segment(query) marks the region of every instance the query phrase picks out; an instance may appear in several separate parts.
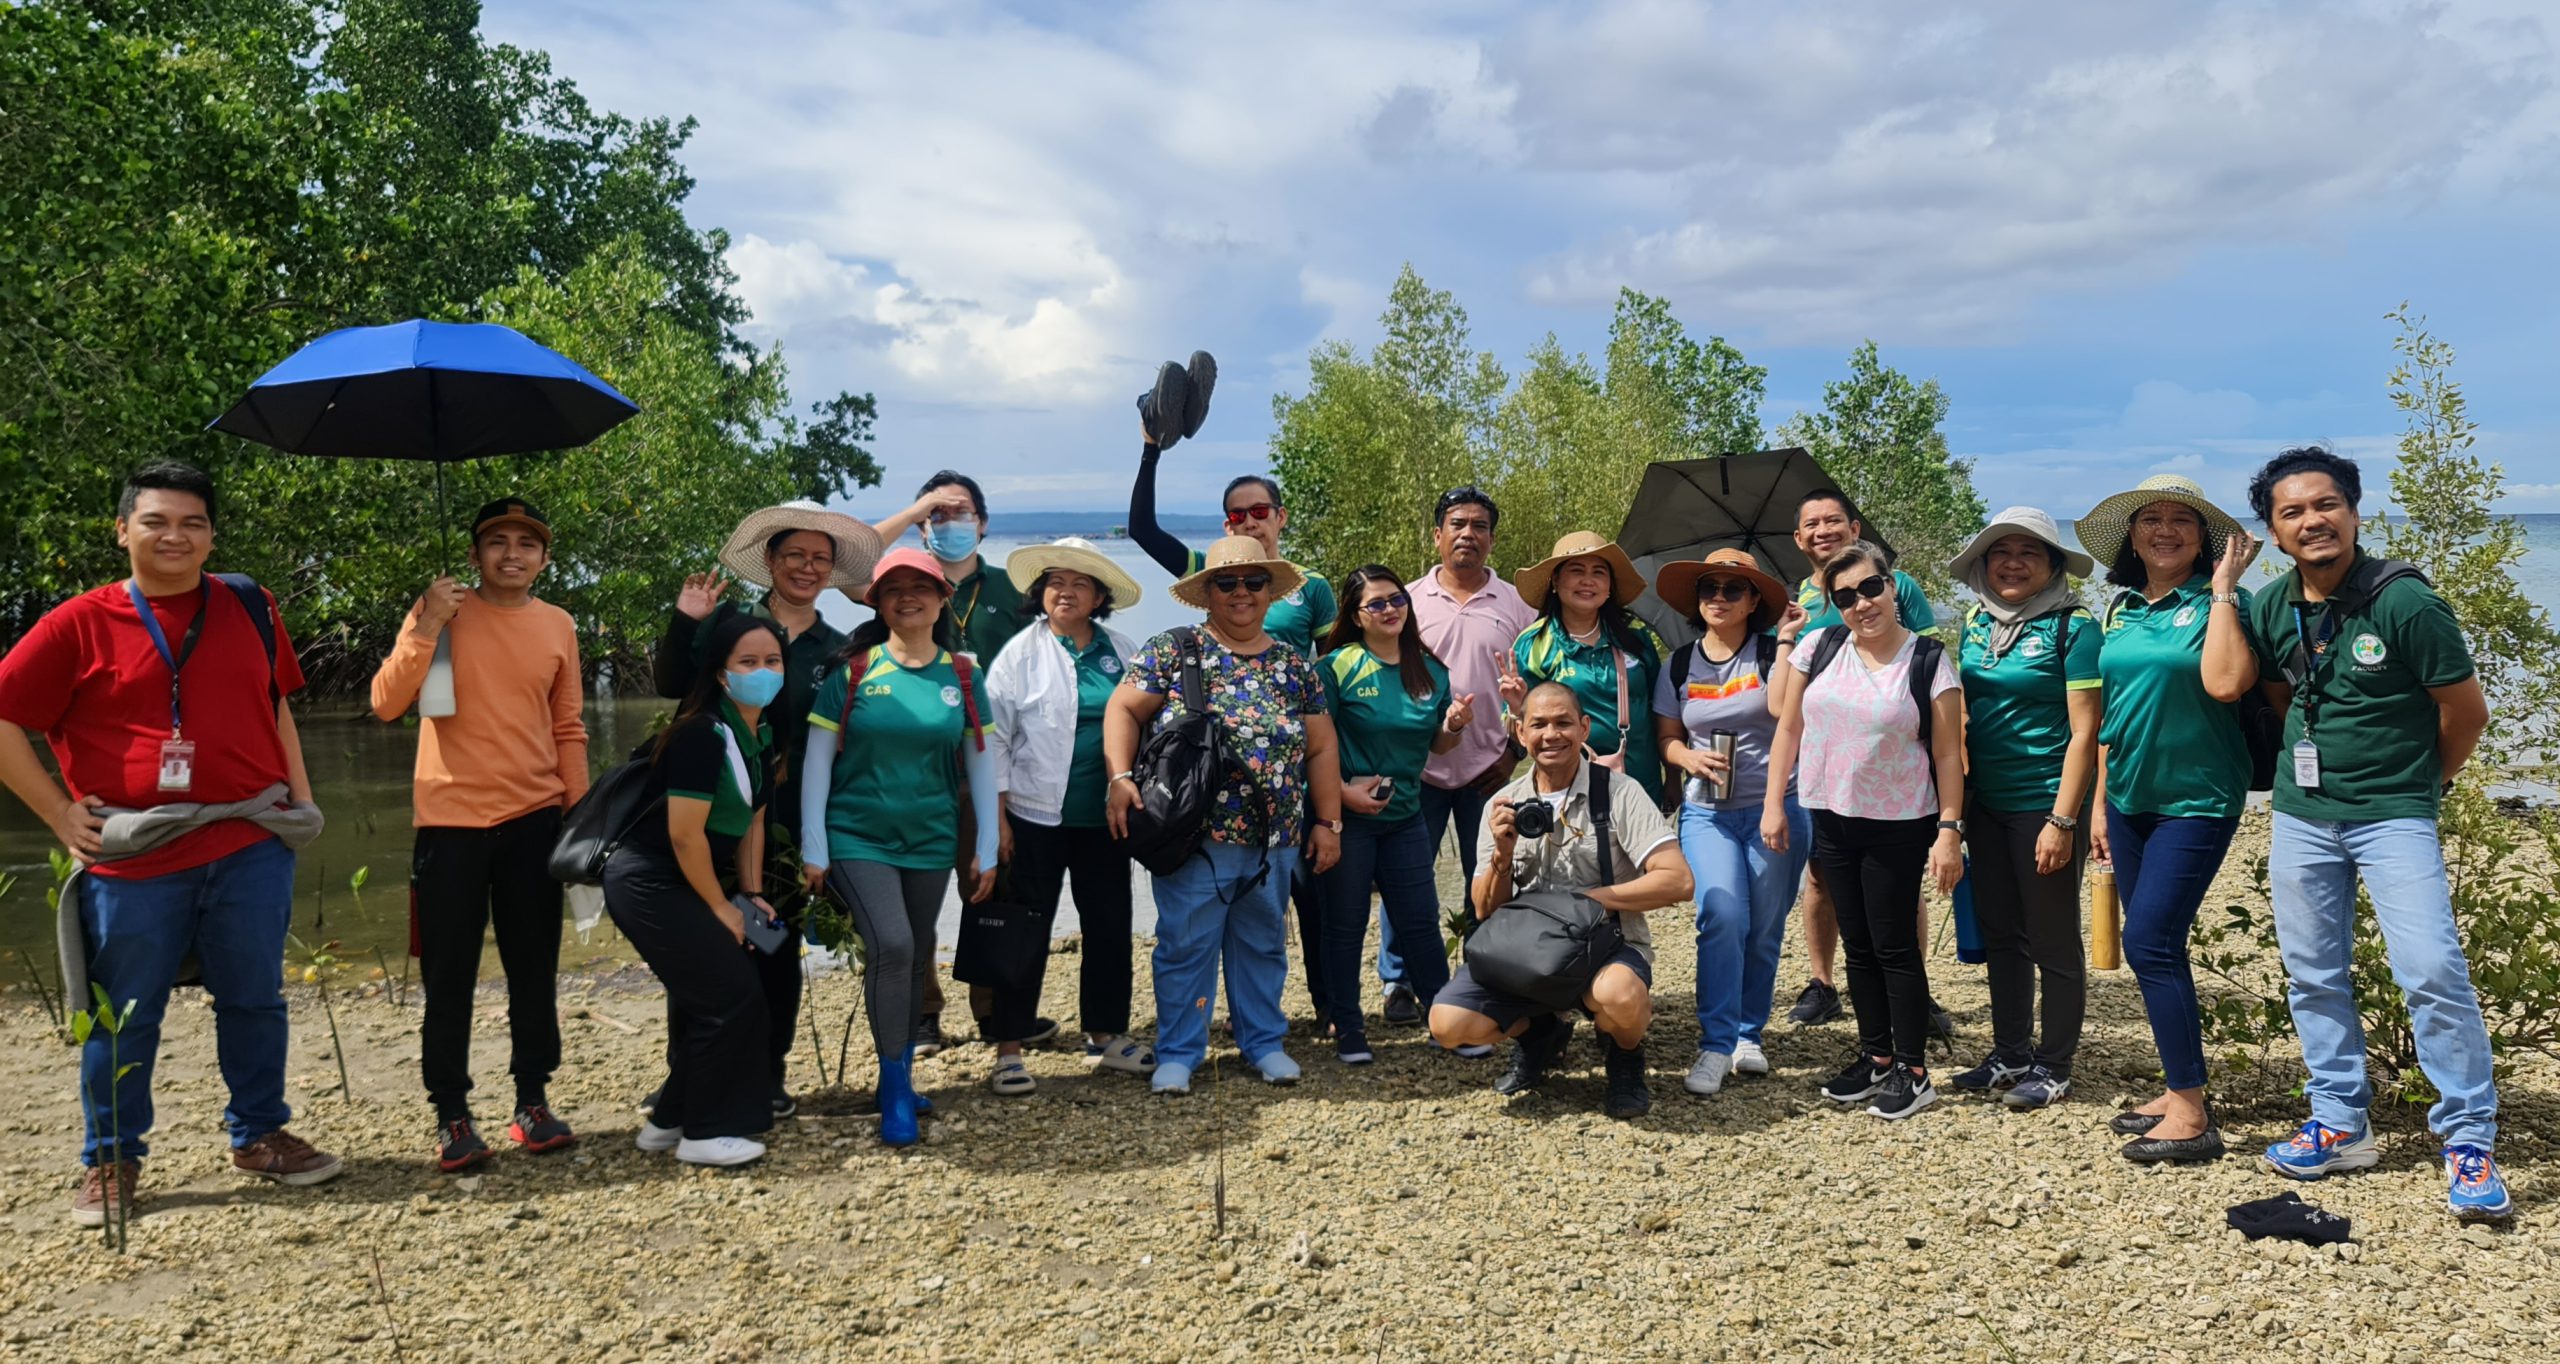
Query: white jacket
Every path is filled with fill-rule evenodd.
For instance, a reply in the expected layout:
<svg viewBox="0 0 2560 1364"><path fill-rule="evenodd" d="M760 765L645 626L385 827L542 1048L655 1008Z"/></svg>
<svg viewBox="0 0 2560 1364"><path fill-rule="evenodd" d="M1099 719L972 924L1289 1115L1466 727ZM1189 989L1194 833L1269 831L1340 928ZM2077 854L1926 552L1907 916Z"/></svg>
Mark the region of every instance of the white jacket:
<svg viewBox="0 0 2560 1364"><path fill-rule="evenodd" d="M985 674L985 687L1001 742L992 748L999 756L999 779L1011 816L1039 826L1054 827L1061 821L1077 722L1077 690L1074 660L1045 623L1036 621L1007 642ZM1113 653L1124 666L1138 650L1128 637L1097 622Z"/></svg>

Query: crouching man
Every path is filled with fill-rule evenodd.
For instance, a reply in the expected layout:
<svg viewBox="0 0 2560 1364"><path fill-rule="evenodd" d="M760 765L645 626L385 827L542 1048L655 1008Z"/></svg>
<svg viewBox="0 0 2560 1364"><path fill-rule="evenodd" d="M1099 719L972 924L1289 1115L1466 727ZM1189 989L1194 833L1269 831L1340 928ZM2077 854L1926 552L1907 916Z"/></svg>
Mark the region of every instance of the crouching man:
<svg viewBox="0 0 2560 1364"><path fill-rule="evenodd" d="M1642 1042L1651 1019L1652 948L1645 915L1658 906L1689 903L1693 884L1672 828L1637 782L1584 759L1591 724L1571 689L1549 682L1528 692L1516 721L1518 738L1532 758L1532 769L1497 792L1482 833L1471 897L1477 919L1486 919L1521 895L1544 891L1578 892L1616 916L1626 944L1597 972L1580 1003L1606 1037L1607 1113L1629 1119L1650 1111ZM1463 965L1434 1001L1429 1023L1436 1042L1448 1048L1513 1041L1509 1065L1494 1084L1506 1096L1535 1089L1563 1054L1572 1031L1571 1019L1535 1001L1489 990ZM1592 816L1592 783L1606 779L1611 876L1603 876L1601 834ZM1520 811L1531 804L1544 806L1543 815L1524 836Z"/></svg>

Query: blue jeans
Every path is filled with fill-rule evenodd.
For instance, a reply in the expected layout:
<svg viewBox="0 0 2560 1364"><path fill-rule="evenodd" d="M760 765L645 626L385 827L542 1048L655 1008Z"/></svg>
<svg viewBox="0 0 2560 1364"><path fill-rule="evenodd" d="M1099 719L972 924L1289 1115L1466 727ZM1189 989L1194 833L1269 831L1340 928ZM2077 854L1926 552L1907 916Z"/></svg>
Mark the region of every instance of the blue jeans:
<svg viewBox="0 0 2560 1364"><path fill-rule="evenodd" d="M2199 1001L2189 951L2189 935L2202 902L2237 830L2237 818L2125 814L2107 807L2110 848L2123 915L2122 942L2125 960L2136 976L2163 1069L2167 1089L2199 1089L2207 1080Z"/></svg>
<svg viewBox="0 0 2560 1364"><path fill-rule="evenodd" d="M1286 966L1285 900L1299 853L1294 846L1269 849L1266 875L1263 850L1211 840L1174 872L1153 878L1158 940L1152 957L1157 1006L1157 1060L1197 1068L1207 1055L1209 1002L1215 998L1222 958L1225 968L1230 1016L1239 1048L1250 1064L1280 1049L1287 1028L1280 1001Z"/></svg>
<svg viewBox="0 0 2560 1364"><path fill-rule="evenodd" d="M1697 948L1696 1000L1701 1050L1731 1055L1740 1041L1759 1042L1769 1016L1787 915L1794 901L1813 839L1811 817L1791 796L1784 802L1789 826L1789 851L1773 854L1761 840L1759 807L1716 810L1685 803L1679 809L1680 848L1695 881Z"/></svg>
<svg viewBox="0 0 2560 1364"><path fill-rule="evenodd" d="M101 1164L112 1144L124 1159L141 1159L153 1121L151 1083L168 999L185 956L193 950L213 1005L218 1067L231 1099L224 1115L235 1150L285 1126L292 1116L283 1096L289 1023L282 991L283 959L292 906L295 853L270 837L209 864L157 877L127 880L82 874L77 891L92 980L120 1007L134 1004L111 1059L108 1034L99 1028L84 1047L81 1066L86 1124L83 1163ZM118 1063L132 1068L119 1082L111 1078ZM71 1001L75 1010L95 1001Z"/></svg>
<svg viewBox="0 0 2560 1364"><path fill-rule="evenodd" d="M1425 782L1420 787L1421 804L1420 813L1428 831L1429 859L1435 875L1438 856L1454 815L1458 840L1462 898L1471 897L1480 827L1489 798L1474 788L1445 789ZM1378 971L1382 982L1393 983L1405 980L1400 938L1390 923L1382 921ZM1426 940L1432 947L1422 950L1437 950L1439 939L1436 924Z"/></svg>
<svg viewBox="0 0 2560 1364"><path fill-rule="evenodd" d="M1410 944L1436 940L1439 929L1431 847L1421 815L1388 826L1359 818L1346 821L1338 864L1318 879L1326 901L1322 940L1329 1016L1339 1033L1365 1033L1358 982L1361 950L1366 936L1372 887L1379 896L1383 959L1386 934L1394 933ZM1425 1011L1450 976L1446 954L1423 951L1401 964L1404 982L1418 997Z"/></svg>
<svg viewBox="0 0 2560 1364"><path fill-rule="evenodd" d="M2437 827L2433 820L2405 818L2363 822L2316 821L2275 814L2270 861L2275 926L2290 982L2289 1001L2304 1055L2313 1118L2334 1129L2364 1131L2372 1098L2365 1041L2352 983L2353 927L2361 875L2387 947L2389 964L2409 1009L2419 1063L2440 1096L2429 1112L2430 1126L2444 1142L2494 1146L2497 1108L2490 1043L2452 911Z"/></svg>

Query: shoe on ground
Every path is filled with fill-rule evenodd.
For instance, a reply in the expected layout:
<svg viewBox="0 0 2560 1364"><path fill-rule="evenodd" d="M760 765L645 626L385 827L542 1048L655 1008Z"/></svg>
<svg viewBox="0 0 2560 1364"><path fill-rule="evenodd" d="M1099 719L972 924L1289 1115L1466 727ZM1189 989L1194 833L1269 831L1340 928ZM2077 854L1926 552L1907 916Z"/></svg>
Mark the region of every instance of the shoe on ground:
<svg viewBox="0 0 2560 1364"><path fill-rule="evenodd" d="M937 1054L946 1048L947 1040L942 1029L939 1014L928 1014L921 1017L916 1031L912 1051L912 1059L924 1059Z"/></svg>
<svg viewBox="0 0 2560 1364"><path fill-rule="evenodd" d="M777 1120L793 1117L797 1111L796 1099L788 1090L782 1081L775 1080L770 1098L770 1104L773 1115Z"/></svg>
<svg viewBox="0 0 2560 1364"><path fill-rule="evenodd" d="M2208 1116L2207 1125L2197 1136L2185 1138L2168 1138L2146 1135L2126 1144L2119 1152L2124 1158L2138 1164L2192 1163L2220 1160L2226 1153L2226 1145L2218 1127Z"/></svg>
<svg viewBox="0 0 2560 1364"><path fill-rule="evenodd" d="M2131 1136L2146 1135L2163 1120L2163 1115L2132 1110L2117 1112L2109 1119L2109 1126L2115 1133Z"/></svg>
<svg viewBox="0 0 2560 1364"><path fill-rule="evenodd" d="M92 1229L106 1226L111 1208L120 1200L127 1217L138 1202L139 1161L127 1160L109 1165L84 1166L71 1208L71 1221L77 1226Z"/></svg>
<svg viewBox="0 0 2560 1364"><path fill-rule="evenodd" d="M1375 1058L1364 1033L1351 1032L1338 1035L1335 1044L1337 1059L1347 1065L1363 1065L1371 1063Z"/></svg>
<svg viewBox="0 0 2560 1364"><path fill-rule="evenodd" d="M1266 1083L1277 1086L1292 1085L1300 1079L1302 1072L1300 1066L1283 1051L1275 1050L1268 1053L1254 1064L1261 1077Z"/></svg>
<svg viewBox="0 0 2560 1364"><path fill-rule="evenodd" d="M1036 1091L1037 1085L1021 1054L998 1056L988 1082L990 1091L998 1095L1011 1097L1028 1095Z"/></svg>
<svg viewBox="0 0 2560 1364"><path fill-rule="evenodd" d="M1390 1025L1403 1026L1419 1025L1423 1020L1418 995L1400 983L1387 987L1382 1012L1383 1020Z"/></svg>
<svg viewBox="0 0 2560 1364"><path fill-rule="evenodd" d="M1886 1075L1866 1112L1870 1116L1891 1121L1906 1119L1933 1105L1938 1095L1930 1077L1923 1073L1915 1073L1909 1066L1896 1063Z"/></svg>
<svg viewBox="0 0 2560 1364"><path fill-rule="evenodd" d="M1151 1091L1158 1094L1175 1095L1186 1095L1191 1092L1192 1068L1181 1063L1163 1062L1154 1067L1150 1083Z"/></svg>
<svg viewBox="0 0 2560 1364"><path fill-rule="evenodd" d="M2456 1215L2466 1221L2502 1220L2513 1216L2514 1207L2491 1151L2474 1144L2447 1144L2442 1151L2449 1184L2448 1205Z"/></svg>
<svg viewBox="0 0 2560 1364"><path fill-rule="evenodd" d="M645 1115L653 1114L663 1095L663 1085L649 1092L638 1104L638 1111Z"/></svg>
<svg viewBox="0 0 2560 1364"><path fill-rule="evenodd" d="M1994 1051L1976 1066L1949 1077L1950 1087L1956 1090L1973 1093L1983 1093L2005 1089L2027 1078L2033 1070L2033 1062L2023 1057L2013 1057Z"/></svg>
<svg viewBox="0 0 2560 1364"><path fill-rule="evenodd" d="M279 1128L232 1152L235 1170L290 1186L309 1186L324 1182L342 1173L345 1165L339 1156L321 1152L290 1132Z"/></svg>
<svg viewBox="0 0 2560 1364"><path fill-rule="evenodd" d="M492 1151L477 1133L474 1121L468 1115L443 1120L439 1128L438 1166L441 1172L450 1174L474 1167L491 1159Z"/></svg>
<svg viewBox="0 0 2560 1364"><path fill-rule="evenodd" d="M732 1167L746 1164L765 1156L766 1147L760 1142L742 1136L725 1136L713 1138L681 1140L674 1148L677 1161L689 1164L716 1167Z"/></svg>
<svg viewBox="0 0 2560 1364"><path fill-rule="evenodd" d="M1732 1057L1732 1068L1735 1074L1754 1075L1767 1075L1772 1071L1762 1044L1749 1040L1738 1041Z"/></svg>
<svg viewBox="0 0 2560 1364"><path fill-rule="evenodd" d="M1843 1010L1838 990L1832 985L1817 979L1809 981L1788 1013L1789 1020L1798 1026L1813 1026L1836 1020L1842 1016Z"/></svg>
<svg viewBox="0 0 2560 1364"><path fill-rule="evenodd" d="M2330 1128L2313 1119L2305 1122L2290 1140L2268 1146L2262 1160L2271 1171L2294 1179L2316 1179L2330 1173L2371 1167L2380 1160L2378 1142L2369 1129L2359 1133Z"/></svg>
<svg viewBox="0 0 2560 1364"><path fill-rule="evenodd" d="M644 1121L635 1138L636 1148L645 1152L660 1153L676 1150L683 1140L680 1128L658 1126L651 1122Z"/></svg>
<svg viewBox="0 0 2560 1364"><path fill-rule="evenodd" d="M1646 1074L1645 1051L1641 1045L1632 1049L1618 1048L1612 1040L1604 1062L1607 1085L1603 1111L1612 1119L1629 1120L1644 1116L1650 1111L1651 1101Z"/></svg>
<svg viewBox="0 0 2560 1364"><path fill-rule="evenodd" d="M1701 1050L1683 1081L1684 1087L1691 1093L1703 1096L1711 1096L1719 1092L1734 1068L1735 1057L1724 1053Z"/></svg>
<svg viewBox="0 0 2560 1364"><path fill-rule="evenodd" d="M1507 1067L1494 1081L1494 1092L1507 1096L1535 1090L1543 1083L1547 1072L1567 1051L1573 1029L1570 1020L1549 1014L1537 1020L1513 1042Z"/></svg>
<svg viewBox="0 0 2560 1364"><path fill-rule="evenodd" d="M540 1154L560 1150L576 1144L578 1138L567 1124L551 1112L543 1102L520 1107L510 1122L507 1135L529 1153Z"/></svg>
<svg viewBox="0 0 2560 1364"><path fill-rule="evenodd" d="M1932 1036L1943 1042L1952 1043L1955 1037L1955 1024L1951 1013L1932 998L1928 1002L1929 1025Z"/></svg>
<svg viewBox="0 0 2560 1364"><path fill-rule="evenodd" d="M2003 1095L2002 1102L2007 1106L2020 1109L2041 1108L2061 1101L2069 1095L2072 1083L2068 1076L2057 1075L2048 1067L2037 1065Z"/></svg>
<svg viewBox="0 0 2560 1364"><path fill-rule="evenodd" d="M1824 1097L1836 1103L1849 1104L1870 1099L1878 1093L1893 1068L1890 1064L1880 1065L1864 1054L1854 1056L1835 1076L1823 1083L1820 1090Z"/></svg>
<svg viewBox="0 0 2560 1364"><path fill-rule="evenodd" d="M1495 1048L1488 1044L1464 1044L1451 1049L1451 1054L1460 1059L1472 1061L1488 1059L1495 1054Z"/></svg>
<svg viewBox="0 0 2560 1364"><path fill-rule="evenodd" d="M1127 1035L1119 1035L1100 1043L1087 1043L1086 1060L1098 1068L1115 1070L1135 1074L1149 1074L1157 1067L1153 1050Z"/></svg>

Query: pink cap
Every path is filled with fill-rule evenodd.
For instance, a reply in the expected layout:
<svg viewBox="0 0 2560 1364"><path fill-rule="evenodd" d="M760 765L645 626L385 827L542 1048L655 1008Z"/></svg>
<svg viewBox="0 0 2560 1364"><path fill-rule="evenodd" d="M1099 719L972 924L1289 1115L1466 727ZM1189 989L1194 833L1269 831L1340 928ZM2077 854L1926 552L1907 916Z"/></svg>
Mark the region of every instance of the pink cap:
<svg viewBox="0 0 2560 1364"><path fill-rule="evenodd" d="M951 590L949 581L939 562L923 549L903 547L884 555L871 569L870 583L863 597L864 604L875 606L879 583L896 570L911 570L921 573L943 588L946 594Z"/></svg>

